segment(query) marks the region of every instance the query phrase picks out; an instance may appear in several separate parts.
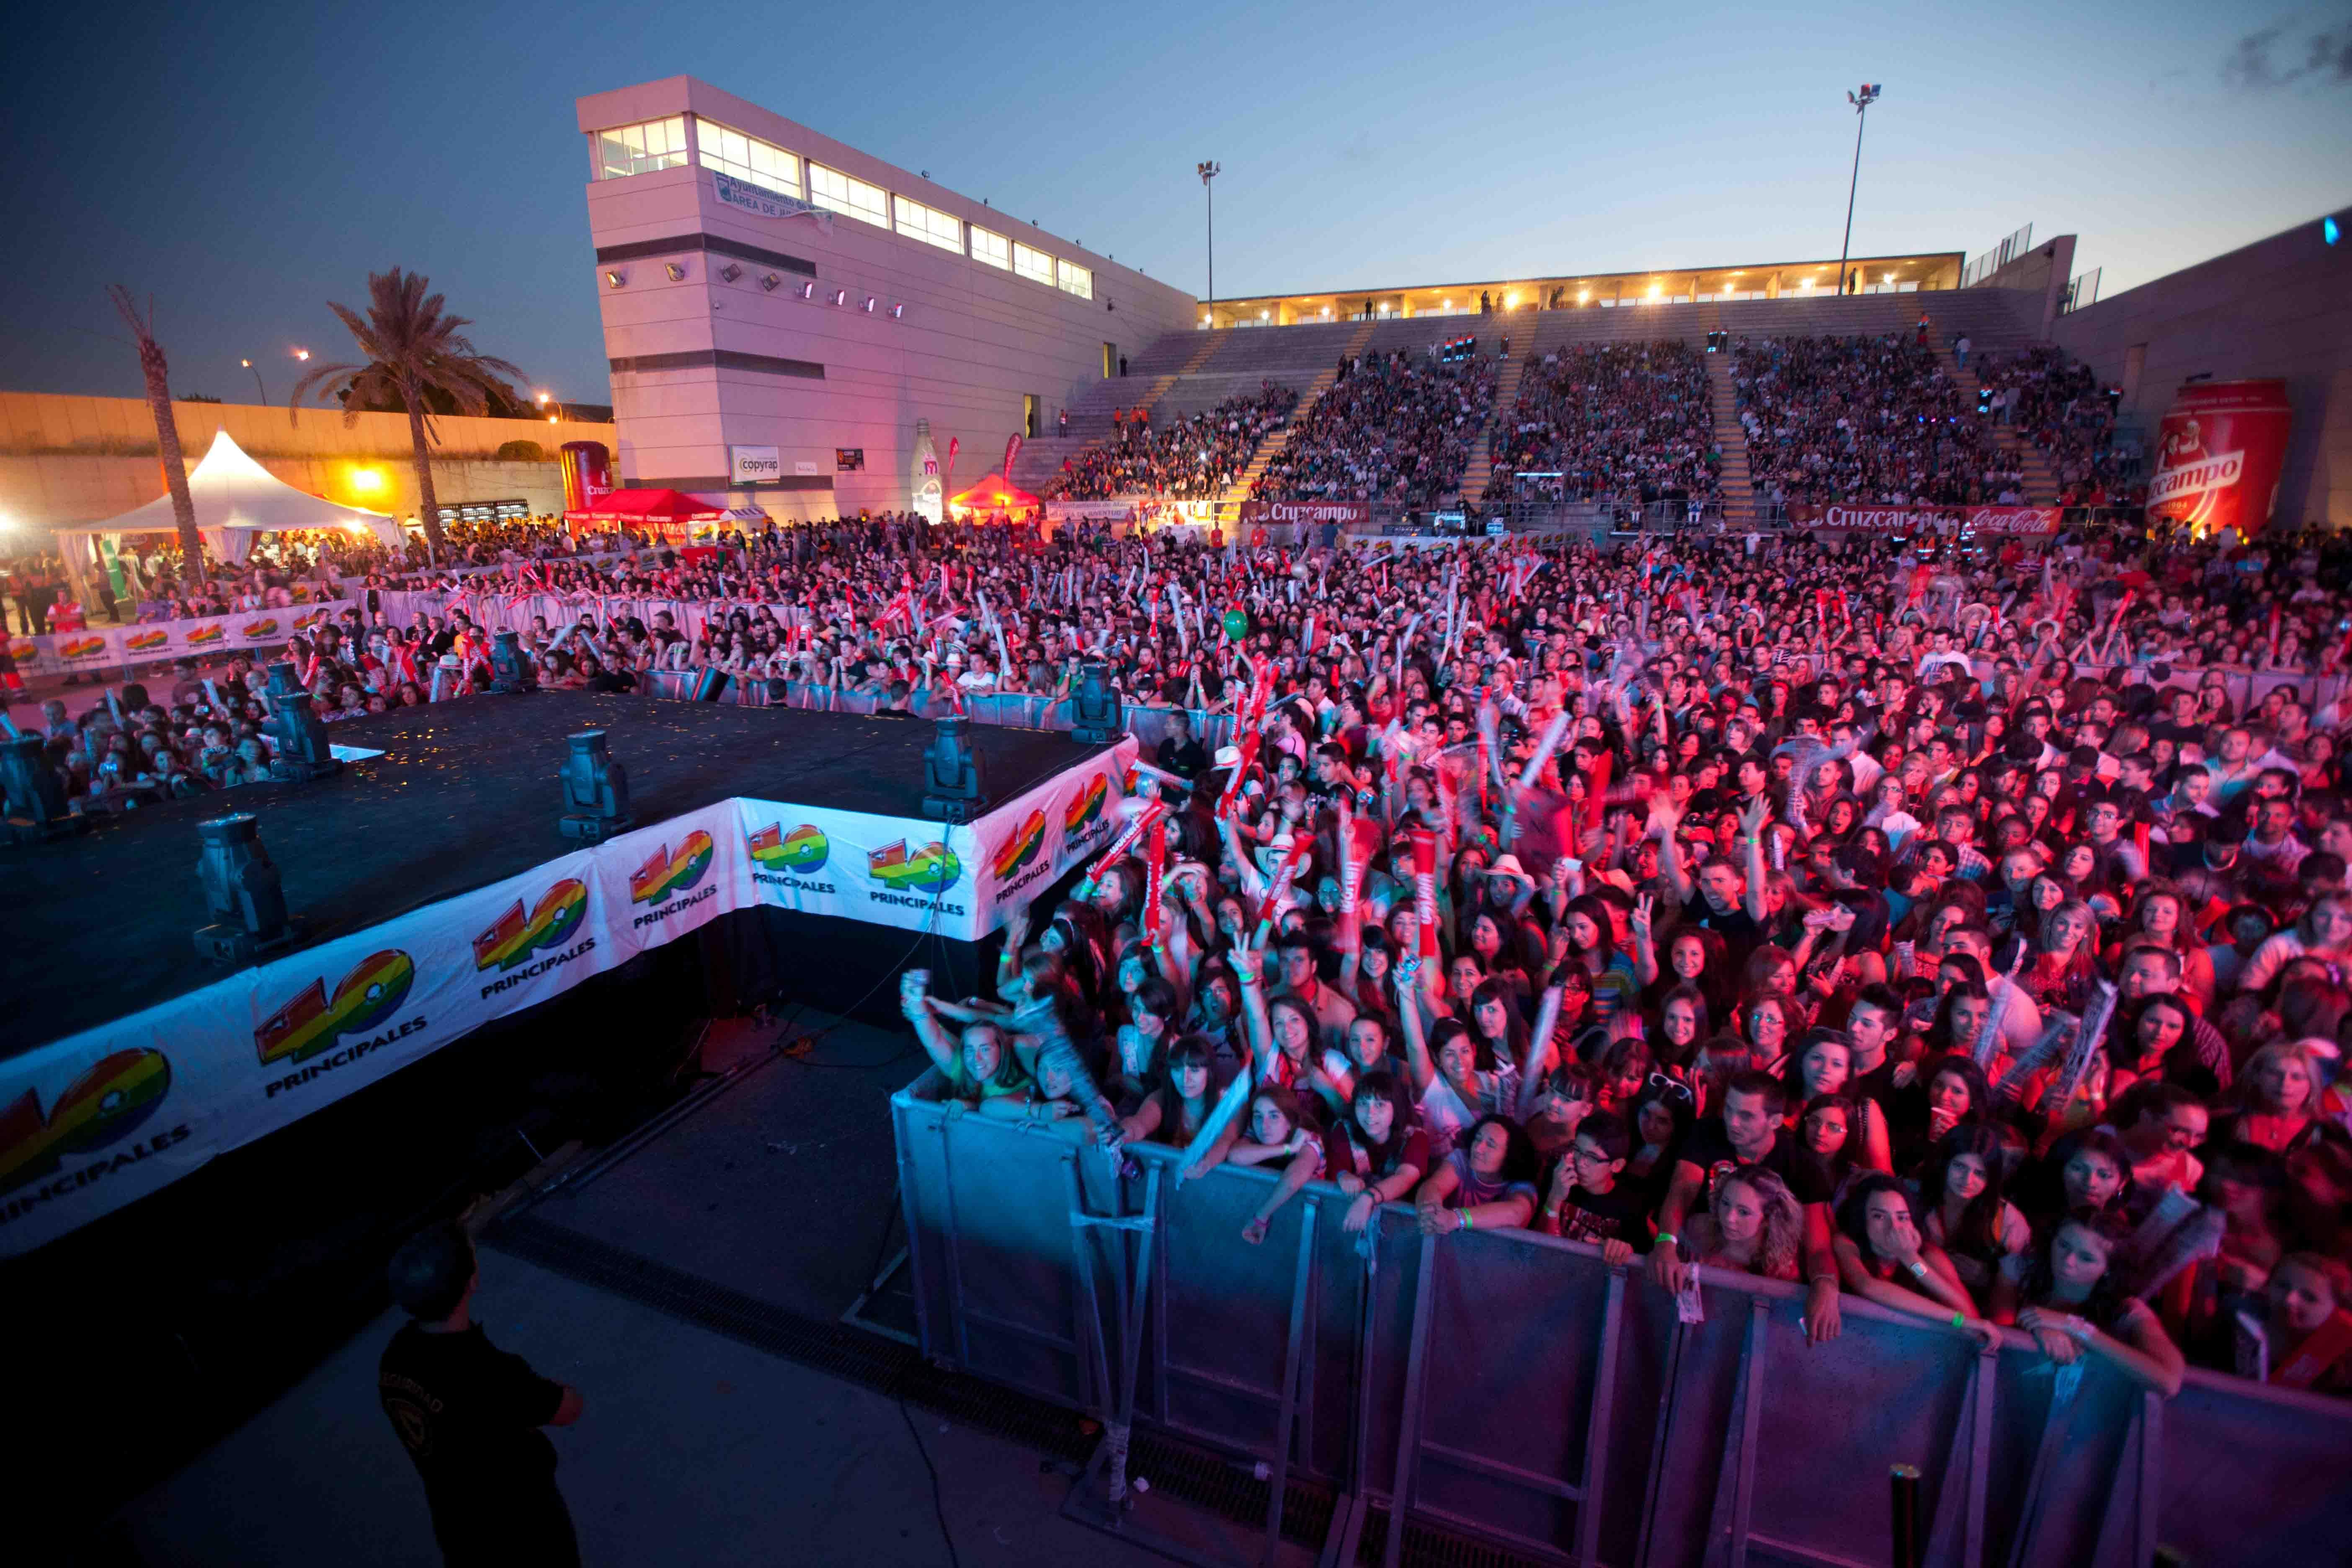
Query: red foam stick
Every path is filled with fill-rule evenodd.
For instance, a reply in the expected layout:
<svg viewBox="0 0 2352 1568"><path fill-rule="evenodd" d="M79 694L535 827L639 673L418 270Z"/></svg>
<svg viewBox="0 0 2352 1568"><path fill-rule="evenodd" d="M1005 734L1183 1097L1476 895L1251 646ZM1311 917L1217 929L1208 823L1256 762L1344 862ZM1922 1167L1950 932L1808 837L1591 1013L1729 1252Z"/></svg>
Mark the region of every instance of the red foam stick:
<svg viewBox="0 0 2352 1568"><path fill-rule="evenodd" d="M1420 934L1419 944L1421 955L1425 959L1433 959L1438 955L1436 877L1435 872L1436 847L1433 836L1426 828L1414 830L1412 837L1415 879L1415 906Z"/></svg>
<svg viewBox="0 0 2352 1568"><path fill-rule="evenodd" d="M1150 944L1157 951L1164 941L1165 909L1162 902L1167 854L1165 817L1163 813L1154 816L1146 837L1146 858L1147 879L1145 903L1145 934Z"/></svg>

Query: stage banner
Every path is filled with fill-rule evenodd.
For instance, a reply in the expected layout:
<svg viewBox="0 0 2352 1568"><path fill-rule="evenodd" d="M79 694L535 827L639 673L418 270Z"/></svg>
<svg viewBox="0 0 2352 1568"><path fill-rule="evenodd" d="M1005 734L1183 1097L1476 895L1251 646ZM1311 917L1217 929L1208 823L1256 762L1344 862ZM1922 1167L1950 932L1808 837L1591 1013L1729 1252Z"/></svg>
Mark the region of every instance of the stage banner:
<svg viewBox="0 0 2352 1568"><path fill-rule="evenodd" d="M1239 503L1239 521L1246 526L1321 525L1335 522L1344 528L1368 525L1370 516L1370 503L1360 501L1251 501Z"/></svg>
<svg viewBox="0 0 2352 1568"><path fill-rule="evenodd" d="M737 834L749 883L747 902L839 917L909 931L933 931L958 941L976 941L971 859L944 823L739 798Z"/></svg>
<svg viewBox="0 0 2352 1568"><path fill-rule="evenodd" d="M2010 506L1910 507L1791 504L1788 510L1791 526L1832 531L1879 532L1957 532L1963 529L1984 535L2043 536L2059 531L2061 509Z"/></svg>
<svg viewBox="0 0 2352 1568"><path fill-rule="evenodd" d="M598 908L603 911L603 934L617 954L614 963L694 931L720 915L751 905L745 856L734 803L730 799L617 837L598 847L593 855Z"/></svg>
<svg viewBox="0 0 2352 1568"><path fill-rule="evenodd" d="M955 830L955 841L971 867L975 907L974 939L1001 928L1012 907L1102 850L1122 822L1128 774L1138 755L1138 742L1130 734L1087 763L993 809L976 823Z"/></svg>

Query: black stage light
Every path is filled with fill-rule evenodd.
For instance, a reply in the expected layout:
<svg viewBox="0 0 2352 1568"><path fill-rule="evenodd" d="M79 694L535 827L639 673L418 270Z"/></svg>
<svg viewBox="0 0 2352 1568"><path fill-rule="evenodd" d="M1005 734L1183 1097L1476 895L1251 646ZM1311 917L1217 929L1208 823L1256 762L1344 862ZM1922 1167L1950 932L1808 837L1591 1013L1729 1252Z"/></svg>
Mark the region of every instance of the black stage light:
<svg viewBox="0 0 2352 1568"><path fill-rule="evenodd" d="M292 663L282 660L268 667L269 731L275 742L270 765L272 779L282 782L308 782L339 773L343 764L333 757L324 724L311 708L311 695L299 684Z"/></svg>
<svg viewBox="0 0 2352 1568"><path fill-rule="evenodd" d="M925 750L925 794L920 805L925 816L948 823L968 822L983 811L988 804L982 760L968 742L968 721L962 716L950 714L938 718L935 740Z"/></svg>
<svg viewBox="0 0 2352 1568"><path fill-rule="evenodd" d="M89 818L70 812L61 782L46 760L47 742L38 735L17 735L0 744L0 789L5 789L5 837L18 842L35 842L89 829Z"/></svg>
<svg viewBox="0 0 2352 1568"><path fill-rule="evenodd" d="M512 629L501 629L494 632L491 661L493 675L491 691L495 694L516 694L536 691L537 686L534 666L520 647L518 636Z"/></svg>
<svg viewBox="0 0 2352 1568"><path fill-rule="evenodd" d="M1106 744L1118 738L1123 731L1123 711L1120 699L1108 684L1105 664L1091 661L1083 668L1081 682L1069 700L1074 721L1072 739L1083 744Z"/></svg>
<svg viewBox="0 0 2352 1568"><path fill-rule="evenodd" d="M257 818L251 813L236 813L197 824L203 842L197 869L211 922L193 934L199 954L215 963L241 965L290 945L293 936L278 873L257 836Z"/></svg>
<svg viewBox="0 0 2352 1568"><path fill-rule="evenodd" d="M604 731L586 731L567 736L570 751L560 776L564 811L559 825L564 837L589 843L599 842L630 827L635 823L630 810L626 771L623 764L609 756Z"/></svg>

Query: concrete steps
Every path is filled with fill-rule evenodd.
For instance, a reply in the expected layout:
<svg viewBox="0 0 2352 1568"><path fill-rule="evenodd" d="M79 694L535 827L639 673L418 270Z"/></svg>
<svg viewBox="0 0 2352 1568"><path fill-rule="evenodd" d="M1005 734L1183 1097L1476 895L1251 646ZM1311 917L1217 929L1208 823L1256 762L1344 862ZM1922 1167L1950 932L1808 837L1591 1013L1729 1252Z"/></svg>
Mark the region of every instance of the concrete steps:
<svg viewBox="0 0 2352 1568"><path fill-rule="evenodd" d="M2023 495L2028 505L2045 507L2057 505L2060 489L2058 479L2040 448L2025 439L2016 426L2003 426L1986 419L1983 424L1994 447L2015 462L2023 478ZM1962 406L1974 416L1983 384L1974 371L1961 368L1948 342L1939 334L1930 338L1938 360L1962 397ZM1972 337L1972 357L1980 353Z"/></svg>
<svg viewBox="0 0 2352 1568"><path fill-rule="evenodd" d="M1721 458L1718 479L1727 527L1744 525L1755 521L1759 510L1744 426L1739 423L1728 355L1708 354L1704 361L1708 380L1712 435Z"/></svg>
<svg viewBox="0 0 2352 1568"><path fill-rule="evenodd" d="M1220 504L1237 503L1251 498L1272 461L1286 448L1295 433L1324 395L1338 382L1338 359L1346 359L1362 353L1381 322L1361 322L1349 336L1333 363L1318 372L1304 389L1286 425L1262 443L1243 473L1220 499Z"/></svg>
<svg viewBox="0 0 2352 1568"><path fill-rule="evenodd" d="M1531 342L1519 354L1505 362L1498 374L1494 398L1487 418L1472 448L1458 489L1458 498L1484 499L1486 486L1493 472L1493 438L1497 427L1515 417L1520 384L1534 350Z"/></svg>

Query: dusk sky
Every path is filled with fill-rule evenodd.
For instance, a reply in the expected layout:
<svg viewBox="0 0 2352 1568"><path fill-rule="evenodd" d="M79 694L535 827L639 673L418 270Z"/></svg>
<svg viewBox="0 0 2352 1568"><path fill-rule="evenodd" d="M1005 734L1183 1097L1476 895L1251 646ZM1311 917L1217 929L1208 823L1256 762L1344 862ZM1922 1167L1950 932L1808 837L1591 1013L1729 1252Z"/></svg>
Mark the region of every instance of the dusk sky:
<svg viewBox="0 0 2352 1568"><path fill-rule="evenodd" d="M562 398L610 400L591 279L575 96L689 73L1196 293L1205 290L1200 159L1217 158L1217 291L1229 295L1836 256L1853 142L1848 87L1883 82L1864 151L1854 253L1985 249L2019 226L2080 236L2076 269L2104 268L2103 297L2342 206L2352 193L2352 8L1989 2L1959 8L1824 4L1796 9L1500 5L1451 10L1368 5L1041 7L650 7L590 0L576 5L259 7L48 6L12 26L5 318L0 388L130 395L141 390L134 351L102 292L114 280L154 300L174 391L253 402L252 357L282 403L297 343L339 359L350 345L323 302L363 300L366 273L395 264L426 272L486 351L515 361Z"/></svg>

